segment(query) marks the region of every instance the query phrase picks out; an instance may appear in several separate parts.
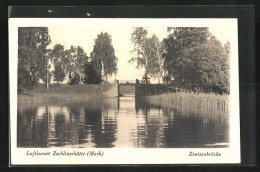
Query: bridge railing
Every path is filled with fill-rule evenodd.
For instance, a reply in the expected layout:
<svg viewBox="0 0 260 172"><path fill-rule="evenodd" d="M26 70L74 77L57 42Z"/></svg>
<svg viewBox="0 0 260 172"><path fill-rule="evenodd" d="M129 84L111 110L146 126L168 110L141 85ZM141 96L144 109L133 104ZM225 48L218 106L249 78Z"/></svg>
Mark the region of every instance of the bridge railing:
<svg viewBox="0 0 260 172"><path fill-rule="evenodd" d="M121 84L136 84L136 80L118 80L118 83Z"/></svg>

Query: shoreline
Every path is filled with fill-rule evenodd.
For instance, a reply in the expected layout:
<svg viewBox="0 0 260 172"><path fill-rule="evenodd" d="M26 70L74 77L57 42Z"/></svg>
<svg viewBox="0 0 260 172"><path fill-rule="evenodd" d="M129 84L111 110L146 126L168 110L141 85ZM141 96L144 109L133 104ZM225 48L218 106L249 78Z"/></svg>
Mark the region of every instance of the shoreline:
<svg viewBox="0 0 260 172"><path fill-rule="evenodd" d="M60 93L37 93L33 94L18 94L17 97L17 101L18 105L21 104L27 104L50 103L64 102L75 101L75 102L80 101L86 101L92 98L102 98L102 95L100 94L91 94L73 93L66 93L68 94Z"/></svg>
<svg viewBox="0 0 260 172"><path fill-rule="evenodd" d="M21 104L34 104L45 103L43 104L49 103L66 102L73 101L77 102L78 101L86 101L92 98L103 97L110 96L110 94L103 94L112 92L111 89L112 89L114 84L100 84L96 85L92 84L86 85L88 84L80 85L50 85L49 90L46 90L43 84L41 84L31 89L33 90L27 90L20 94L17 94L17 101L18 105Z"/></svg>

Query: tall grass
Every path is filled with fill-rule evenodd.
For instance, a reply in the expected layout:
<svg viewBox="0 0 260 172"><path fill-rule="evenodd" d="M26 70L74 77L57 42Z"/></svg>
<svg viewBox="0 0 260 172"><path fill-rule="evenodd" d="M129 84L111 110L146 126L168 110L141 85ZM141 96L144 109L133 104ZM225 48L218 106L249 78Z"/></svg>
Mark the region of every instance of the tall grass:
<svg viewBox="0 0 260 172"><path fill-rule="evenodd" d="M147 96L144 97L144 100L148 103L152 105L155 105L163 107L174 108L178 111L187 116L191 115L204 116L227 116L229 113L229 95L226 94L222 95L217 94L213 93L197 93L181 91L182 92L170 93L166 93L157 95Z"/></svg>

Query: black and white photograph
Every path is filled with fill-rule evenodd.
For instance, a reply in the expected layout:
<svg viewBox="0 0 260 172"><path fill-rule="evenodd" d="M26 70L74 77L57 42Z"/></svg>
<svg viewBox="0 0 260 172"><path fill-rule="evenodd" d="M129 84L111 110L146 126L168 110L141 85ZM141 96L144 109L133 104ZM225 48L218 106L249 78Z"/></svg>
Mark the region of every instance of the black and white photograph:
<svg viewBox="0 0 260 172"><path fill-rule="evenodd" d="M53 19L34 19L34 22L25 22L17 20L12 22L10 31L16 35L13 40L16 44L11 51L10 61L14 61L12 70L11 99L17 102L17 108L11 112L11 139L12 151L24 150L19 156L43 158L39 155L60 153L56 154L64 157L74 150L80 150L89 156L89 149L93 150L92 154L107 155L106 151L114 151L118 152L127 150L134 151L163 151L165 156L166 152L182 150L186 151L179 160L200 156L208 156L215 159L219 156L225 161L234 161L229 159L236 150L238 157L233 160L239 162L239 129L238 84L237 25L237 19L84 19L80 20L74 19L67 20ZM180 163L176 155L173 162ZM198 162L192 158L190 161Z"/></svg>

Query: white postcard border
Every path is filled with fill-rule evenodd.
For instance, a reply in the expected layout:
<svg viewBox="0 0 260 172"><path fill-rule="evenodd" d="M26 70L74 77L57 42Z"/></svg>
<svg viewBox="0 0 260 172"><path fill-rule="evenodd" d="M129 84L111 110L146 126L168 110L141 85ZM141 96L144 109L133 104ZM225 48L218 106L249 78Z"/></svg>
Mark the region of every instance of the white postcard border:
<svg viewBox="0 0 260 172"><path fill-rule="evenodd" d="M239 105L239 91L238 46L238 24L236 18L216 19L211 18L203 19L174 19L170 18L158 19L123 19L125 18L116 19L90 18L92 19L74 18L9 18L9 63L10 97L10 116L11 160L10 165L45 165L58 164L62 165L95 164L200 164L241 163L240 146L240 128ZM135 27L139 26L146 27L158 27L158 22L161 27L206 27L223 26L232 27L234 32L230 41L231 47L230 72L231 70L230 81L230 148L142 148L111 148L107 149L101 148L17 148L17 82L18 36L18 27L100 27L124 27L128 26ZM86 154L90 151L101 152L104 156L51 156L54 151L64 151L71 152L78 151ZM191 152L196 153L220 153L222 156L189 156ZM26 155L29 152L37 151L35 152L50 152L50 156L30 156Z"/></svg>

